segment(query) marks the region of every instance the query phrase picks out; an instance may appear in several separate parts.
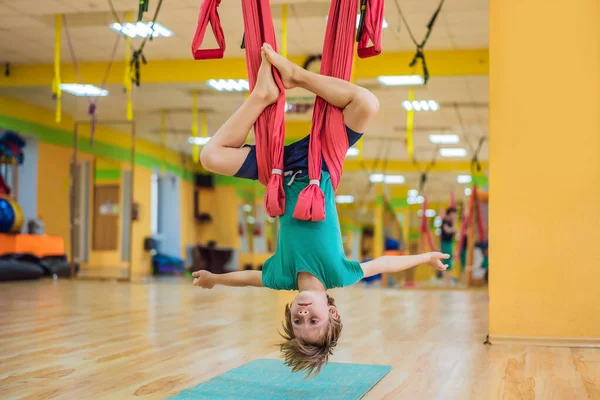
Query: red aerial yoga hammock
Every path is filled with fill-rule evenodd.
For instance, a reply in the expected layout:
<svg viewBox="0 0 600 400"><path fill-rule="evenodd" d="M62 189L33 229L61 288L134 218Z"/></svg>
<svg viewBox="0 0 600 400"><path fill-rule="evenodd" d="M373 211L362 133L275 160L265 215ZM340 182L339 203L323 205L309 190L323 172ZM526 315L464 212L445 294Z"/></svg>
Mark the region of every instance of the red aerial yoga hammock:
<svg viewBox="0 0 600 400"><path fill-rule="evenodd" d="M348 146L342 110L329 104L317 96L313 113L308 156L309 184L300 194L294 213L294 218L316 221L325 219L324 195L320 188L321 166L324 157L335 190L338 186L342 173L342 167ZM285 91L278 71L273 67L275 81L281 92L277 102L265 109L254 125L259 181L266 186L265 209L271 217L282 215L285 209L285 197L283 189L283 154L285 130L284 112L285 100ZM332 0L326 30L320 73L348 81L351 75L357 7L357 1ZM260 48L265 41L277 50L269 0L242 0L244 20L246 59L250 90L254 89L261 61ZM192 44L192 51L195 59L205 59L222 58L226 45L217 10L221 0L204 0L201 6L196 32ZM383 18L383 0L361 0L361 10L364 20L358 48L358 56L363 58L381 54L381 34ZM219 47L215 49L199 49L209 21ZM370 39L373 45L367 48Z"/></svg>

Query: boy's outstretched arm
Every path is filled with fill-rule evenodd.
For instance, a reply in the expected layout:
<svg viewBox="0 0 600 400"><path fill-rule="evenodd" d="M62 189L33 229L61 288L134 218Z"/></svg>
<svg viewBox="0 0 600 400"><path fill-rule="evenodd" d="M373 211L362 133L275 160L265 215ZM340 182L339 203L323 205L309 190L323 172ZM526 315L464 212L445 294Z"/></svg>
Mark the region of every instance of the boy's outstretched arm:
<svg viewBox="0 0 600 400"><path fill-rule="evenodd" d="M428 264L436 270L445 270L449 266L442 262L442 260L449 259L450 255L437 252L431 252L417 255L405 256L384 256L365 263L360 264L363 270L364 277L368 277L382 273L390 273L402 271L416 266L422 264Z"/></svg>
<svg viewBox="0 0 600 400"><path fill-rule="evenodd" d="M254 286L255 287L263 287L262 280L262 271L251 270L243 271L238 271L222 274L213 274L205 270L197 271L192 274L194 278L195 278L192 285L207 289L211 289L216 285L220 285L236 287Z"/></svg>

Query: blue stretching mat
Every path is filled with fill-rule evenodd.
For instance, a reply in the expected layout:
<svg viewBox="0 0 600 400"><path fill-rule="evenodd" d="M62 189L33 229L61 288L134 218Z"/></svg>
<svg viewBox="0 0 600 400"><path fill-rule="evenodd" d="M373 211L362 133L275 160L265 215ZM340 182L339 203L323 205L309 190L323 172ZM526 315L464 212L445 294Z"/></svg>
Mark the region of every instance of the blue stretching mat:
<svg viewBox="0 0 600 400"><path fill-rule="evenodd" d="M258 359L227 372L193 388L184 390L170 400L197 399L261 399L265 400L274 399L341 399L345 400L360 399L392 369L390 366L378 365L335 363L328 363L317 377L313 379L309 378L305 380L302 373L292 374L290 368L285 366L282 360L268 359Z"/></svg>

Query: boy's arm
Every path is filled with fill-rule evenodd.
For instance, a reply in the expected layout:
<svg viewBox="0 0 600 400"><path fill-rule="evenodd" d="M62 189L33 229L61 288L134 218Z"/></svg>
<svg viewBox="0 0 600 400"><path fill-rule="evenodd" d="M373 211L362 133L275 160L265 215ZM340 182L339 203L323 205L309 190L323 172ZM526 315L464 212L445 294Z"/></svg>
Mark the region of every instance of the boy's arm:
<svg viewBox="0 0 600 400"><path fill-rule="evenodd" d="M391 273L405 270L421 264L428 264L437 270L446 270L447 265L442 263L442 260L449 259L449 255L436 252L431 252L418 255L404 256L384 256L365 263L361 264L363 271L364 277L368 277L382 273Z"/></svg>
<svg viewBox="0 0 600 400"><path fill-rule="evenodd" d="M263 287L262 280L262 271L251 270L243 271L238 271L222 274L213 274L204 270L193 272L194 279L193 284L202 288L211 289L216 285L220 285L236 287L254 286L255 287Z"/></svg>

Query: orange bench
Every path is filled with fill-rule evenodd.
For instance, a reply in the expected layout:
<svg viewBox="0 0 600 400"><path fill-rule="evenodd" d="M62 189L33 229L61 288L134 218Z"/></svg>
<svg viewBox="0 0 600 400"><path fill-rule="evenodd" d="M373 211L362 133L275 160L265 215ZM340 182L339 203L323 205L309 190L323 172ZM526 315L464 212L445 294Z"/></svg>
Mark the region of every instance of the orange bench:
<svg viewBox="0 0 600 400"><path fill-rule="evenodd" d="M25 253L32 254L40 258L48 256L56 256L65 254L64 242L63 238L58 236L42 235L14 234L0 234L0 255L18 253L16 254L21 254Z"/></svg>

